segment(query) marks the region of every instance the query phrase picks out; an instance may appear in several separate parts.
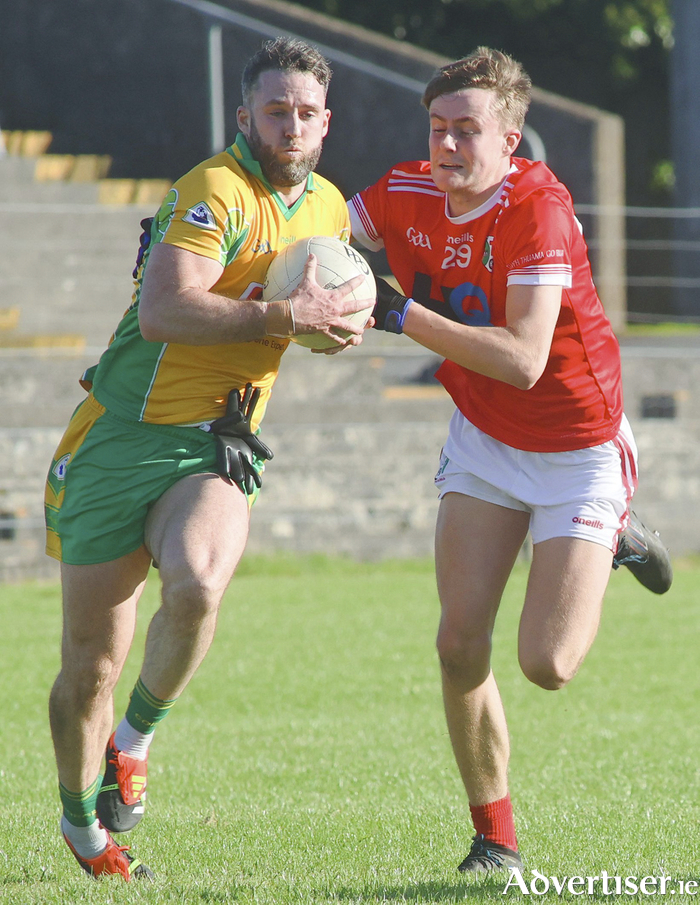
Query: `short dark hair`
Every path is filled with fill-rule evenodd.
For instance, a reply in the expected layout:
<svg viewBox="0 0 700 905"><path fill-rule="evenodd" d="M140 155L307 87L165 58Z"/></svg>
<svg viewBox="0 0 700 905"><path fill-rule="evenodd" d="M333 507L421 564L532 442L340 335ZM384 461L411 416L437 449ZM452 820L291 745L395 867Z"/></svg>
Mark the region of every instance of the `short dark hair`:
<svg viewBox="0 0 700 905"><path fill-rule="evenodd" d="M267 40L248 62L243 72L241 85L243 105L250 106L251 96L261 73L270 70L274 71L307 73L312 75L327 93L332 73L328 62L316 48L302 40L286 37L279 37L273 40Z"/></svg>
<svg viewBox="0 0 700 905"><path fill-rule="evenodd" d="M422 102L426 109L439 96L470 88L492 89L495 93L495 111L504 126L522 131L531 96L532 84L530 78L519 63L505 53L482 46L464 58L446 65L438 69L428 84L423 95Z"/></svg>

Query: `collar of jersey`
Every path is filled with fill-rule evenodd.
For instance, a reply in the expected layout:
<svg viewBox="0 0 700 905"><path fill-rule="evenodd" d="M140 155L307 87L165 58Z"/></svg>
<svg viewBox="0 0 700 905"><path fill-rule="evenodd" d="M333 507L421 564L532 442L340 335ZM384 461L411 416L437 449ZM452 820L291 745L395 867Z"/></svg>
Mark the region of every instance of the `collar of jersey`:
<svg viewBox="0 0 700 905"><path fill-rule="evenodd" d="M464 214L454 217L450 216L449 211L448 196L445 194L445 216L451 223L458 224L463 224L478 219L490 210L500 204L505 196L505 190L509 182L509 177L514 173L518 173L518 169L513 163L506 176L498 187L491 196L478 207Z"/></svg>
<svg viewBox="0 0 700 905"><path fill-rule="evenodd" d="M317 190L318 185L314 178L313 173L308 173L306 187L304 192L291 207L288 207L264 175L258 161L253 157L245 137L242 133L238 133L234 143L227 149L228 153L245 169L263 183L268 190L278 206L285 219L289 220L303 203L306 193Z"/></svg>

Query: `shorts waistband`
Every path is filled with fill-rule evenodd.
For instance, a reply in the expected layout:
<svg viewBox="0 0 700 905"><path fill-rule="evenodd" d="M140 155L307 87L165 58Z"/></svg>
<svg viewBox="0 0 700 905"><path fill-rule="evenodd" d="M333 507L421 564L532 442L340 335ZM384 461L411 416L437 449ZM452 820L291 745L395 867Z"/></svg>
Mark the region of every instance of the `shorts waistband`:
<svg viewBox="0 0 700 905"><path fill-rule="evenodd" d="M100 414L130 429L161 435L166 435L176 439L189 440L202 438L206 436L213 437L211 433L198 426L185 426L170 424L155 424L126 418L116 413L105 406L90 393L85 401L87 405Z"/></svg>

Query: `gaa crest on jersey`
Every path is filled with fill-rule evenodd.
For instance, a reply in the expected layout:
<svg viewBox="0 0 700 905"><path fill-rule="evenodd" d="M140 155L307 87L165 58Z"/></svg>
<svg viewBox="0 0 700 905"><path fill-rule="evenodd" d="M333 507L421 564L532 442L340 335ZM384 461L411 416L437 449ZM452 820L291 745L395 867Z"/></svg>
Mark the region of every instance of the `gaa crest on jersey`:
<svg viewBox="0 0 700 905"><path fill-rule="evenodd" d="M482 259L482 263L491 274L493 271L493 255L492 246L494 236L488 236L485 243L483 256Z"/></svg>
<svg viewBox="0 0 700 905"><path fill-rule="evenodd" d="M218 228L213 214L206 202L202 201L188 209L182 220L202 229L214 231Z"/></svg>

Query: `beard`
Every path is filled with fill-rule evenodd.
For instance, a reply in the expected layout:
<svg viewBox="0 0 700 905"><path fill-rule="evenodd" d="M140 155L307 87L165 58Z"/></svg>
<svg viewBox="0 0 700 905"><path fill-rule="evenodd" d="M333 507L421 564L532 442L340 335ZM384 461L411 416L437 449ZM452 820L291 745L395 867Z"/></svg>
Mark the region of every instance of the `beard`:
<svg viewBox="0 0 700 905"><path fill-rule="evenodd" d="M291 187L301 184L316 167L320 158L322 149L321 145L310 153L304 155L298 159L282 164L277 158L277 153L272 146L264 143L253 121L250 125L250 134L247 138L248 145L254 157L260 165L263 173L270 184L274 186L285 187Z"/></svg>

